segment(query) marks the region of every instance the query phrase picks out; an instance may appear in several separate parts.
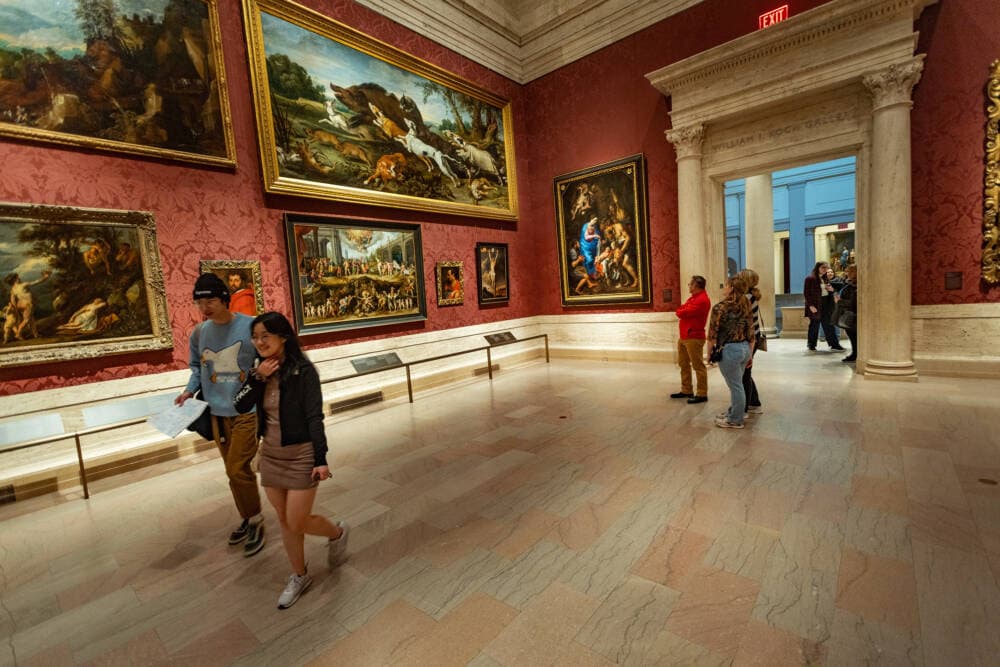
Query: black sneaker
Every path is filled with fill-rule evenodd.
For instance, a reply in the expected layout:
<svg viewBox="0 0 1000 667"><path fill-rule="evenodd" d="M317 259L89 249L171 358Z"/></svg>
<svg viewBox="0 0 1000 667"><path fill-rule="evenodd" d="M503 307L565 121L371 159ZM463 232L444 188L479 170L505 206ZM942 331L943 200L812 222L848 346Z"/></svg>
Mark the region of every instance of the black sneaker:
<svg viewBox="0 0 1000 667"><path fill-rule="evenodd" d="M244 556L249 557L254 555L260 551L264 546L265 542L263 521L255 523L250 523L249 528L247 541L244 547Z"/></svg>
<svg viewBox="0 0 1000 667"><path fill-rule="evenodd" d="M709 401L708 400L707 396L693 396L687 399L687 404L694 404L701 403Z"/></svg>
<svg viewBox="0 0 1000 667"><path fill-rule="evenodd" d="M831 346L830 349L836 351L846 351L846 348L838 345L836 346Z"/></svg>
<svg viewBox="0 0 1000 667"><path fill-rule="evenodd" d="M671 393L670 396L671 399L675 399L690 398L694 395L690 393L681 392Z"/></svg>
<svg viewBox="0 0 1000 667"><path fill-rule="evenodd" d="M247 539L249 532L249 521L245 518L237 529L230 534L228 541L229 545L235 545L240 543Z"/></svg>

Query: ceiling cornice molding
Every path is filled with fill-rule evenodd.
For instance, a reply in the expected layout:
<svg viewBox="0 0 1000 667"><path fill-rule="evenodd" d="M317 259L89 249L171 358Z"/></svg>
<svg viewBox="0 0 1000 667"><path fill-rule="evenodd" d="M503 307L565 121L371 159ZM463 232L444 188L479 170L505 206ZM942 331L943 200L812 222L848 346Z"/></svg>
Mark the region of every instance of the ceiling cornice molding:
<svg viewBox="0 0 1000 667"><path fill-rule="evenodd" d="M504 18L514 21L503 0L480 0L478 9L465 0L355 0L360 4L443 45L472 60L519 83L527 83L701 2L703 0L581 0L566 2L558 15L550 16L541 12L527 14L521 25L510 25ZM487 10L492 5L499 20ZM529 21L539 25L523 25Z"/></svg>

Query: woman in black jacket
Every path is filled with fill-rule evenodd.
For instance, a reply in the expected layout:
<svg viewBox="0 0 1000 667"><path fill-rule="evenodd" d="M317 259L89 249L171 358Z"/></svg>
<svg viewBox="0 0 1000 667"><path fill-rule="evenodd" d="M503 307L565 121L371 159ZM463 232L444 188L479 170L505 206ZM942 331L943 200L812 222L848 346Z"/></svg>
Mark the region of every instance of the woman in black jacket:
<svg viewBox="0 0 1000 667"><path fill-rule="evenodd" d="M326 459L327 445L323 419L322 395L317 371L303 353L298 339L288 320L278 312L267 312L255 318L251 324L252 340L257 350L259 362L233 400L236 408L242 414L257 408L258 431L263 440L260 462L261 483L278 516L285 550L294 571L278 600L278 607L284 609L292 605L312 582L307 573L304 554L304 534L323 536L329 539L329 564L333 567L342 561L346 551L348 527L342 520L335 525L325 518L312 513L317 483L331 476Z"/></svg>
<svg viewBox="0 0 1000 667"><path fill-rule="evenodd" d="M843 324L851 343L851 353L841 361L849 363L856 361L858 349L857 332L857 265L849 265L846 271L846 283L840 293L839 309L841 313L839 319Z"/></svg>

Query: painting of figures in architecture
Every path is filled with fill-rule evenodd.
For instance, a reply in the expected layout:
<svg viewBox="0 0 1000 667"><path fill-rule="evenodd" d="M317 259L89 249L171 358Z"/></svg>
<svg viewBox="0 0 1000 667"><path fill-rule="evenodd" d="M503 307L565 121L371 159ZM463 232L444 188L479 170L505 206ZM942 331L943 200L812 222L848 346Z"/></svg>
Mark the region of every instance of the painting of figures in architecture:
<svg viewBox="0 0 1000 667"><path fill-rule="evenodd" d="M194 162L235 166L235 152L225 81L216 0L1 0L0 15L0 134L26 139L62 143Z"/></svg>
<svg viewBox="0 0 1000 667"><path fill-rule="evenodd" d="M434 66L286 0L244 0L254 99L266 190L272 192L495 219L516 220L516 192L510 103Z"/></svg>
<svg viewBox="0 0 1000 667"><path fill-rule="evenodd" d="M649 259L646 184L643 155L637 155L557 177L554 183L555 202L559 248L562 302L565 306L649 302Z"/></svg>
<svg viewBox="0 0 1000 667"><path fill-rule="evenodd" d="M426 319L420 229L417 225L366 222L287 214L286 223L295 315L300 334L414 321Z"/></svg>
<svg viewBox="0 0 1000 667"><path fill-rule="evenodd" d="M0 346L0 366L12 366L173 347L153 219L148 213L0 203L0 316L3 334Z"/></svg>

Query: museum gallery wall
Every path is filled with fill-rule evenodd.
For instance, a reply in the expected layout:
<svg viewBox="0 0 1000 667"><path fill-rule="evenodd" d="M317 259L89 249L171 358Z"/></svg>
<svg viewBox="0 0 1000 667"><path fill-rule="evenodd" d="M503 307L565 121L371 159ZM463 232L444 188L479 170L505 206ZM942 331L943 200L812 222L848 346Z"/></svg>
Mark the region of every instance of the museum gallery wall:
<svg viewBox="0 0 1000 667"><path fill-rule="evenodd" d="M754 30L758 14L773 8L773 2L709 0L522 87L348 0L303 0L303 4L444 69L511 102L518 175L518 222L488 221L469 217L264 194L242 22L238 2L219 3L218 11L236 151L236 169L0 138L0 201L143 211L154 213L175 349L53 365L0 369L0 393L14 393L184 368L187 336L199 317L189 301L199 259L260 260L266 307L292 313L283 215L286 211L421 225L424 283L430 296L438 261L463 261L467 290L474 280L476 242L508 243L513 299L501 307L481 308L469 292L462 304L440 307L429 297L426 321L317 334L307 341L312 347L535 315L581 311L562 307L558 275L543 276L542 267L554 267L558 256L552 188L553 177L636 154L644 154L647 163L650 259L650 305L591 306L588 311L673 311L682 300L684 279L677 274L676 169L674 150L663 136L670 106L645 79L646 73ZM912 113L914 304L1000 301L1000 289L983 290L978 283L982 225L984 90L991 60L1000 57L1000 32L986 28L1000 24L1000 5L969 0L946 0L925 10L915 28L922 33L918 51L928 54ZM964 272L964 289L945 292L939 275L945 270ZM788 2L793 16L824 3L818 0ZM672 301L664 301L664 290L671 290Z"/></svg>

